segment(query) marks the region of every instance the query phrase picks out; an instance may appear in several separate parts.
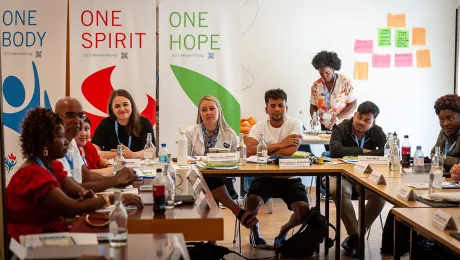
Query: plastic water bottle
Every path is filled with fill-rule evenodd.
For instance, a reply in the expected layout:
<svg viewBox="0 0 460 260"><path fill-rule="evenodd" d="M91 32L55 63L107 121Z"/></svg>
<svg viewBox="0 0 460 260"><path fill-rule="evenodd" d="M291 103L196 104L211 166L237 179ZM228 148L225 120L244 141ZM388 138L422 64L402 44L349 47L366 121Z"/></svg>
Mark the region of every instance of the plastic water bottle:
<svg viewBox="0 0 460 260"><path fill-rule="evenodd" d="M165 208L168 209L173 209L175 205L174 203L175 193L175 184L172 178L171 179L170 171L169 167L173 167L168 164L165 164L164 169L165 189Z"/></svg>
<svg viewBox="0 0 460 260"><path fill-rule="evenodd" d="M147 165L152 165L155 158L155 155L156 149L152 142L152 135L151 133L147 133L147 139L146 144L144 148L144 164Z"/></svg>
<svg viewBox="0 0 460 260"><path fill-rule="evenodd" d="M174 167L172 163L172 157L170 153L168 155L168 160L167 165L169 166L168 168L168 172L172 179L175 185L176 183L176 172Z"/></svg>
<svg viewBox="0 0 460 260"><path fill-rule="evenodd" d="M268 148L264 140L264 133L260 133L259 144L258 142L257 149L257 164L259 164L266 165L268 160L267 151Z"/></svg>
<svg viewBox="0 0 460 260"><path fill-rule="evenodd" d="M394 138L394 135L392 140L393 144L391 146L390 157L391 165L390 169L393 171L400 170L400 160L399 149L397 141L397 138Z"/></svg>
<svg viewBox="0 0 460 260"><path fill-rule="evenodd" d="M442 184L443 178L443 169L444 171L443 162L443 157L441 156L440 147L435 147L435 153L431 159L431 166L430 175L433 174L433 182L431 186L439 187L440 188Z"/></svg>
<svg viewBox="0 0 460 260"><path fill-rule="evenodd" d="M166 147L166 145L164 142L162 145L161 143L161 148L159 152L159 163L167 164L165 163L167 163L167 159L168 151Z"/></svg>
<svg viewBox="0 0 460 260"><path fill-rule="evenodd" d="M126 161L123 155L123 146L121 145L117 145L117 154L114 160L114 174L120 170L125 167L126 163Z"/></svg>
<svg viewBox="0 0 460 260"><path fill-rule="evenodd" d="M122 203L122 196L121 192L117 191L114 193L115 203L115 207L110 214L109 231L110 235L109 240L110 247L126 247L127 243L127 230L128 216L125 208Z"/></svg>
<svg viewBox="0 0 460 260"><path fill-rule="evenodd" d="M389 159L390 151L391 135L393 133L389 132L387 134L387 139L386 143L384 147L384 156L387 156Z"/></svg>
<svg viewBox="0 0 460 260"><path fill-rule="evenodd" d="M306 129L304 122L304 118L303 113L302 111L299 111L298 118L302 124L302 131L304 131L305 133Z"/></svg>
<svg viewBox="0 0 460 260"><path fill-rule="evenodd" d="M424 155L421 149L421 146L416 146L416 152L414 153L413 164L413 174L416 175L420 175L424 174Z"/></svg>
<svg viewBox="0 0 460 260"><path fill-rule="evenodd" d="M185 134L185 130L183 128L179 128L179 134L180 132L178 143L177 141L178 149L177 166L186 166L187 164L187 149L188 145L187 142L188 142L187 138Z"/></svg>
<svg viewBox="0 0 460 260"><path fill-rule="evenodd" d="M244 142L244 137L243 133L240 133L239 141L237 147L238 164L239 166L243 166L246 165L247 155L247 151L246 146Z"/></svg>

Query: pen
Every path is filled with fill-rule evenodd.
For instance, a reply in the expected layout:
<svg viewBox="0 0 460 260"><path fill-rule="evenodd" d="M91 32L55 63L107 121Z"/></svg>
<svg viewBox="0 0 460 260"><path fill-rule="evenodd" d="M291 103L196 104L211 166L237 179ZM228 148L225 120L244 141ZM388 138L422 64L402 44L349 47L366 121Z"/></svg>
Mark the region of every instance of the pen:
<svg viewBox="0 0 460 260"><path fill-rule="evenodd" d="M199 159L197 157L193 156L191 156L191 158L195 159Z"/></svg>

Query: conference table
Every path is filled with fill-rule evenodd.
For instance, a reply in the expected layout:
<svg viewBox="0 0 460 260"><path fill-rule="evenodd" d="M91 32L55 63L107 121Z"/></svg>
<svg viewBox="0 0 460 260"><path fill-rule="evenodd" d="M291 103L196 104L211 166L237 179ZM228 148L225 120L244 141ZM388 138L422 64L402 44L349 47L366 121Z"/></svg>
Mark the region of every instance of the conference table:
<svg viewBox="0 0 460 260"><path fill-rule="evenodd" d="M432 215L439 209L435 208L395 208L391 210L395 216L394 255L395 255L394 259L400 259L400 253L402 241L401 240L401 225L405 225L414 231L419 233L431 241L435 242L436 244L449 252L458 259L460 259L460 241L451 236L450 233L451 232L460 230L460 208L443 208L442 210L454 218L456 225L456 230L451 228L446 230L441 230L432 224ZM409 250L410 256L412 255L413 238L411 234L410 252Z"/></svg>

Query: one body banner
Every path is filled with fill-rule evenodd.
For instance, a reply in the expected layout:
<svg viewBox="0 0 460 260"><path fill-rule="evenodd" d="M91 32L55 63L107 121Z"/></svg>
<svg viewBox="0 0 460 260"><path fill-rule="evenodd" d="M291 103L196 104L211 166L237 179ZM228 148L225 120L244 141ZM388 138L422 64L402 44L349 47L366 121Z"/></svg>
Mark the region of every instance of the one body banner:
<svg viewBox="0 0 460 260"><path fill-rule="evenodd" d="M154 126L156 121L156 5L154 0L70 0L70 95L82 101L84 110L91 120L92 134L100 121L108 115L108 104L111 91L118 89L124 89L131 93L140 113L151 121Z"/></svg>
<svg viewBox="0 0 460 260"><path fill-rule="evenodd" d="M160 81L159 106L160 120L159 124L160 132L160 143L166 143L169 151L175 156L177 148L175 143L179 135L179 127L185 127L196 123L199 100L205 95L211 95L217 97L221 104L225 119L236 133L239 134L240 110L239 97L241 90L241 70L239 41L240 37L239 14L239 1L229 0L159 0L159 32L160 36L159 47L159 61Z"/></svg>
<svg viewBox="0 0 460 260"><path fill-rule="evenodd" d="M19 136L21 132L21 123L29 110L38 106L54 109L55 102L61 97L65 96L66 70L66 41L67 1L57 0L42 0L38 1L16 0L4 0L0 6L1 19L0 32L3 92L3 107L5 158L5 165L7 176L7 183L13 174L23 162L19 141Z"/></svg>

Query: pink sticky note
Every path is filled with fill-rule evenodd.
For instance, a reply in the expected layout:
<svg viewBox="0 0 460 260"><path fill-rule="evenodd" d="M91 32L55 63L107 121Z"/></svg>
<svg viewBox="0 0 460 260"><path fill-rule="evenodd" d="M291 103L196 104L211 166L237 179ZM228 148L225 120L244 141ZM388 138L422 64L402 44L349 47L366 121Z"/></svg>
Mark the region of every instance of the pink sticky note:
<svg viewBox="0 0 460 260"><path fill-rule="evenodd" d="M355 40L354 51L356 53L372 53L373 51L373 40Z"/></svg>
<svg viewBox="0 0 460 260"><path fill-rule="evenodd" d="M403 54L395 54L395 67L413 67L413 54L411 53L407 53Z"/></svg>
<svg viewBox="0 0 460 260"><path fill-rule="evenodd" d="M376 68L390 68L391 60L391 56L392 55L388 54L383 55L373 54L372 61L372 66Z"/></svg>

